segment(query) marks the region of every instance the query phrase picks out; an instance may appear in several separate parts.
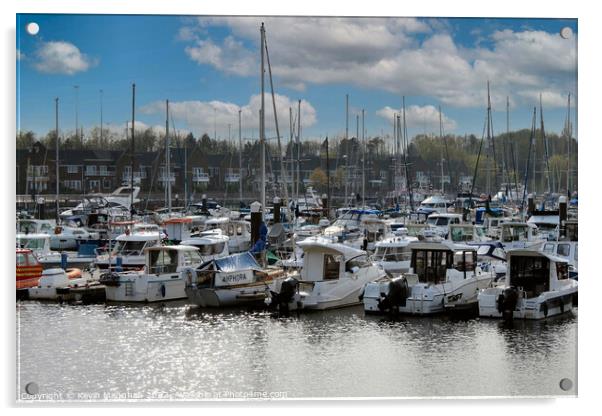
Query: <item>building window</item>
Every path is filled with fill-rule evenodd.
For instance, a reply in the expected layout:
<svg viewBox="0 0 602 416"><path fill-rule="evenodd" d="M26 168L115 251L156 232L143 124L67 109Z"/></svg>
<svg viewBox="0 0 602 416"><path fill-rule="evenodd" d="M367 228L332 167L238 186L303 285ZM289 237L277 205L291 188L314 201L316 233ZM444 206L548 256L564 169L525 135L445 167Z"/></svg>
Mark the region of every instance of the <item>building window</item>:
<svg viewBox="0 0 602 416"><path fill-rule="evenodd" d="M107 166L105 165L100 165L99 168L99 174L102 176L107 176L108 174Z"/></svg>
<svg viewBox="0 0 602 416"><path fill-rule="evenodd" d="M89 180L88 183L88 188L90 192L97 192L100 188L100 180Z"/></svg>
<svg viewBox="0 0 602 416"><path fill-rule="evenodd" d="M111 180L109 179L104 179L103 182L103 188L106 189L110 189L112 187Z"/></svg>
<svg viewBox="0 0 602 416"><path fill-rule="evenodd" d="M76 165L67 165L66 168L67 173L70 174L77 174L78 172L78 166Z"/></svg>
<svg viewBox="0 0 602 416"><path fill-rule="evenodd" d="M97 176L97 166L95 165L87 165L86 168L86 175L89 176Z"/></svg>
<svg viewBox="0 0 602 416"><path fill-rule="evenodd" d="M63 182L63 187L67 189L75 190L80 191L81 189L81 181L79 180L66 180L64 181Z"/></svg>

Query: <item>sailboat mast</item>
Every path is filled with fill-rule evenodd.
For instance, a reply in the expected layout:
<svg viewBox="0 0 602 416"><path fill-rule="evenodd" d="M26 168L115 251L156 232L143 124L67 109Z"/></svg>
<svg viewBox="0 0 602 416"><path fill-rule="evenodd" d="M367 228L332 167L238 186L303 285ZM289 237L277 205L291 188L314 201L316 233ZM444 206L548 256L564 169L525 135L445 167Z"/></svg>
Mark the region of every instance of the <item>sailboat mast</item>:
<svg viewBox="0 0 602 416"><path fill-rule="evenodd" d="M529 172L529 166L531 157L532 147L535 135L536 123L536 107L534 107L532 122L532 126L530 138L529 142L529 146L527 162L525 172L524 184L523 195L521 205L521 212L524 216L524 205L527 189L528 180ZM533 192L533 190L530 191Z"/></svg>
<svg viewBox="0 0 602 416"><path fill-rule="evenodd" d="M365 206L365 164L366 154L365 131L365 126L364 121L365 111L366 110L362 109L362 149L363 147L362 154L362 208L366 207Z"/></svg>
<svg viewBox="0 0 602 416"><path fill-rule="evenodd" d="M301 137L301 99L299 99L298 102L297 128L297 160L296 167L297 171L296 194L296 206L298 206L300 185L301 181L300 174L301 147L301 141L300 143Z"/></svg>
<svg viewBox="0 0 602 416"><path fill-rule="evenodd" d="M547 138L545 134L544 124L543 111L542 100L542 96L540 93L540 121L541 135L544 148L545 160L546 175L547 187L547 192L551 194L553 187L551 181L550 175L549 160L548 145Z"/></svg>
<svg viewBox="0 0 602 416"><path fill-rule="evenodd" d="M567 195L570 200L570 179L571 171L570 164L571 166L570 154L571 156L570 149L570 142L572 133L571 128L570 107L570 92L568 95L567 119L567 148Z"/></svg>
<svg viewBox="0 0 602 416"><path fill-rule="evenodd" d="M345 193L344 206L347 206L348 202L348 161L350 156L349 153L349 98L349 94L346 94L346 121L345 140L346 146L345 169L345 173L344 177L345 187Z"/></svg>
<svg viewBox="0 0 602 416"><path fill-rule="evenodd" d="M260 158L261 180L261 209L265 210L266 205L265 184L265 101L264 78L264 74L265 32L264 23L262 22L260 31L261 43L261 99L260 122Z"/></svg>
<svg viewBox="0 0 602 416"><path fill-rule="evenodd" d="M135 148L135 133L134 135L135 129L135 82L132 85L132 112L131 143L131 165L130 185L131 189L130 196L130 220L134 219L133 218L133 197L134 191L133 193L134 181L134 164L135 154L134 156Z"/></svg>
<svg viewBox="0 0 602 416"><path fill-rule="evenodd" d="M59 220L59 198L60 188L59 165L60 167L59 160L59 146L60 146L58 117L59 103L59 99L58 96L55 100L55 131L56 163L55 167L56 171L56 196L55 200L56 212L56 222L58 226Z"/></svg>
<svg viewBox="0 0 602 416"><path fill-rule="evenodd" d="M166 125L165 146L166 148L165 152L166 166L166 177L167 201L168 211L170 215L172 210L171 201L171 180L170 176L171 171L170 166L170 149L169 126L169 100L166 100Z"/></svg>
<svg viewBox="0 0 602 416"><path fill-rule="evenodd" d="M238 115L238 122L239 126L238 130L239 134L239 198L241 203L242 203L243 197L243 187L242 164L242 153L243 149L242 144L241 121L241 111L239 108Z"/></svg>

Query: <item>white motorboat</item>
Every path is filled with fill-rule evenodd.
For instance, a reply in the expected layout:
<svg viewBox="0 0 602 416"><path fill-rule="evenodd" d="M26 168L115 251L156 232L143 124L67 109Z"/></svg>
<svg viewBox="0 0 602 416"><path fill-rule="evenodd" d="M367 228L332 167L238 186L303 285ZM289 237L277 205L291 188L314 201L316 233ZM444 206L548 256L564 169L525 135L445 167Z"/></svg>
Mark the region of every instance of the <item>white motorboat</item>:
<svg viewBox="0 0 602 416"><path fill-rule="evenodd" d="M17 221L16 226L16 232L19 234L44 234L53 235L56 225L54 220L23 219L22 219Z"/></svg>
<svg viewBox="0 0 602 416"><path fill-rule="evenodd" d="M523 319L542 319L571 311L573 306L573 299L578 293L578 281L569 278L568 264L566 259L543 252L530 249L515 249L507 253L508 270L504 284L483 290L478 294L479 314L482 317L503 318L509 320L514 318Z"/></svg>
<svg viewBox="0 0 602 416"><path fill-rule="evenodd" d="M387 273L394 274L408 272L410 267L411 251L408 246L410 243L418 241L417 237L405 235L390 237L376 243L375 246L375 251L372 256L372 260L381 266Z"/></svg>
<svg viewBox="0 0 602 416"><path fill-rule="evenodd" d="M41 265L45 269L60 267L62 266L70 268L78 268L82 269L89 268L96 258L93 250L95 246L91 246L89 251L85 252L88 247L84 245L80 245L77 253L63 253L50 250L50 235L46 234L17 234L16 239L16 244L18 248L22 248L31 249Z"/></svg>
<svg viewBox="0 0 602 416"><path fill-rule="evenodd" d="M446 213L450 204L443 196L439 195L433 195L428 197L421 202L417 212L425 211L423 212L429 212Z"/></svg>
<svg viewBox="0 0 602 416"><path fill-rule="evenodd" d="M207 234L217 231L221 231L222 234L228 236L229 238L228 244L230 253L238 253L248 251L251 247L251 227L249 222L244 220L233 220L228 217L209 218L205 223L206 227L202 234Z"/></svg>
<svg viewBox="0 0 602 416"><path fill-rule="evenodd" d="M228 245L229 237L221 234L205 234L207 235L194 236L183 241L180 244L199 248L199 254L201 255L203 262L206 262L215 259L225 257L229 255L229 250Z"/></svg>
<svg viewBox="0 0 602 416"><path fill-rule="evenodd" d="M532 224L537 226L538 232L541 238L544 238L550 241L557 240L559 235L560 219L558 212L552 211L537 211L532 214L527 221L528 224Z"/></svg>
<svg viewBox="0 0 602 416"><path fill-rule="evenodd" d="M83 228L79 227L73 227L60 225L60 226L55 227L54 232L51 236L50 241L50 248L53 250L73 250L77 249L78 245L92 240L96 242L99 238L99 234L95 232L90 232Z"/></svg>
<svg viewBox="0 0 602 416"><path fill-rule="evenodd" d="M148 302L165 301L186 298L185 290L186 280L196 273L196 268L203 262L197 247L178 245L176 246L161 246L149 247L144 250L145 263L143 270L117 273L113 272L106 273L101 276L100 282L105 285L106 297L107 301L128 302Z"/></svg>
<svg viewBox="0 0 602 416"><path fill-rule="evenodd" d="M494 276L494 272L484 272L478 264L475 247L455 244L448 241L439 242L415 242L408 245L412 252L410 272L394 278L389 276L373 281L366 286L363 297L364 308L367 313L382 313L427 315L443 312L447 309L461 309L476 306L478 291L491 285Z"/></svg>
<svg viewBox="0 0 602 416"><path fill-rule="evenodd" d="M426 221L427 225L431 226L435 231L439 235L444 238L446 237L449 231L449 226L453 224L463 224L462 214L446 213L434 213L429 215Z"/></svg>
<svg viewBox="0 0 602 416"><path fill-rule="evenodd" d="M68 274L62 268L53 268L44 270L39 280L38 285L28 289L28 299L37 300L44 300L65 301L70 300L74 297L67 289L81 287L92 284L99 284L89 276L82 276L80 270L72 271Z"/></svg>
<svg viewBox="0 0 602 416"><path fill-rule="evenodd" d="M450 224L448 227L448 231L447 240L452 242L461 244L466 243L478 243L482 242L491 241L491 239L486 236L484 228L482 226L470 224Z"/></svg>
<svg viewBox="0 0 602 416"><path fill-rule="evenodd" d="M275 267L262 268L250 253L246 252L212 260L203 264L193 275L189 276L186 285L186 293L190 302L201 307L219 307L243 305L262 305L270 290L274 290L287 275L283 269Z"/></svg>
<svg viewBox="0 0 602 416"><path fill-rule="evenodd" d="M360 295L365 285L369 282L379 278L385 276L384 270L370 261L365 251L356 249L340 243L332 243L322 239L315 239L311 238L298 243L304 254L303 267L299 273L284 280L278 289L270 292L270 297L265 301L269 305L285 313L291 310L321 310L349 306L360 303Z"/></svg>
<svg viewBox="0 0 602 416"><path fill-rule="evenodd" d="M101 269L107 269L110 263L111 268L115 268L119 262L124 270L131 269L136 270L142 268L145 264L145 259L144 250L147 248L161 245L161 237L160 233L154 232L140 232L138 233L126 233L121 235L116 238L115 245L111 248L111 252L106 254L99 254L94 262L95 266Z"/></svg>
<svg viewBox="0 0 602 416"><path fill-rule="evenodd" d="M536 249L542 246L546 239L539 236L537 226L531 223L512 221L501 223L500 241L506 250L527 248Z"/></svg>

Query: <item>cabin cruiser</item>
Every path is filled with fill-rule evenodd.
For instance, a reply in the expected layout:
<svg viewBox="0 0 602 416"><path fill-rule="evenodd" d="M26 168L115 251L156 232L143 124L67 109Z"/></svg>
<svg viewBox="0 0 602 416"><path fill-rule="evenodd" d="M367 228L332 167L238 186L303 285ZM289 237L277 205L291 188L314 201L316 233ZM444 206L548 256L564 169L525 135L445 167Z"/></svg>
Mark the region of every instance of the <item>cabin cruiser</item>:
<svg viewBox="0 0 602 416"><path fill-rule="evenodd" d="M410 271L398 277L387 276L371 282L366 286L363 296L364 308L367 313L394 313L426 315L443 312L447 309L462 309L476 306L479 290L489 287L495 275L491 272L484 272L478 264L476 250L473 246L455 244L448 241L421 242L410 243L411 255Z"/></svg>
<svg viewBox="0 0 602 416"><path fill-rule="evenodd" d="M342 242L348 240L355 240L363 237L361 225L362 225L362 221L369 217L376 219L379 212L375 210L351 209L336 220L329 226L324 229L323 235L330 238L338 238L339 242Z"/></svg>
<svg viewBox="0 0 602 416"><path fill-rule="evenodd" d="M433 228L437 234L444 238L447 236L449 229L449 225L455 224L459 224L463 223L462 216L461 214L447 213L433 213L427 218L426 223Z"/></svg>
<svg viewBox="0 0 602 416"><path fill-rule="evenodd" d="M541 238L544 238L550 241L558 240L560 222L560 218L557 211L534 211L527 221L528 224L532 224L537 226L538 232Z"/></svg>
<svg viewBox="0 0 602 416"><path fill-rule="evenodd" d="M186 297L185 288L186 280L196 272L196 268L203 262L197 247L178 245L176 246L161 246L147 247L144 251L144 266L143 270L117 273L111 272L101 275L100 282L105 285L106 297L107 301L130 302L151 302L181 299Z"/></svg>
<svg viewBox="0 0 602 416"><path fill-rule="evenodd" d="M578 285L577 280L569 279L568 264L565 259L551 254L530 249L516 249L507 252L508 273L506 275L505 284L483 290L478 294L479 312L480 317L502 318L509 320L514 318L525 319L541 319L571 311L573 304L573 297L577 295Z"/></svg>
<svg viewBox="0 0 602 416"><path fill-rule="evenodd" d="M95 266L101 269L107 269L110 265L112 269L116 266L125 269L141 269L145 264L145 259L144 250L147 248L161 245L161 235L156 232L141 232L137 233L126 233L117 237L114 246L109 248L111 253L103 254L99 254L94 262Z"/></svg>
<svg viewBox="0 0 602 416"><path fill-rule="evenodd" d="M211 260L202 264L193 274L188 276L185 290L190 302L201 307L219 307L245 305L262 305L270 290L274 290L279 283L287 276L283 269L274 267L262 268L257 262L251 253L247 252Z"/></svg>
<svg viewBox="0 0 602 416"><path fill-rule="evenodd" d="M66 210L59 214L62 219L74 215L86 215L92 212L101 210L112 216L117 216L129 213L132 201L135 204L141 201L138 197L141 188L138 185L133 187L129 186L122 186L118 188L110 194L106 195L102 194L91 194L84 197L83 201L74 208Z"/></svg>
<svg viewBox="0 0 602 416"><path fill-rule="evenodd" d="M250 223L244 220L233 220L228 217L219 217L206 220L205 223L205 230L200 234L209 234L213 231L218 231L229 237L228 244L230 253L236 253L248 251L251 247L251 227Z"/></svg>
<svg viewBox="0 0 602 416"><path fill-rule="evenodd" d="M181 242L180 244L190 246L197 247L204 262L219 258L225 257L229 255L229 250L228 245L229 237L221 234L208 234L206 235L192 236L192 237Z"/></svg>
<svg viewBox="0 0 602 416"><path fill-rule="evenodd" d="M266 302L269 306L284 313L293 310L321 310L349 306L360 303L359 296L367 282L386 276L384 270L370 261L365 251L356 249L340 243L331 243L319 238L315 239L311 238L297 243L303 251L304 261L303 267L299 273L284 280L277 290L271 290L270 295Z"/></svg>
<svg viewBox="0 0 602 416"><path fill-rule="evenodd" d="M418 237L406 235L399 235L381 240L375 244L375 251L372 256L372 260L383 268L386 273L393 274L408 272L410 267L411 251L408 247L409 244L418 240Z"/></svg>
<svg viewBox="0 0 602 416"><path fill-rule="evenodd" d="M501 224L500 241L506 250L521 248L531 248L535 249L542 246L546 239L542 238L538 235L538 227L531 223L513 221L509 221Z"/></svg>
<svg viewBox="0 0 602 416"><path fill-rule="evenodd" d="M569 268L569 278L578 279L578 222L575 220L564 220L564 228L561 230L562 234L558 241L549 241L544 243L542 249L543 252L563 258L568 262Z"/></svg>
<svg viewBox="0 0 602 416"><path fill-rule="evenodd" d="M41 265L46 269L60 267L81 268L79 269L88 268L93 263L96 258L94 251L97 245L91 245L81 244L78 249L78 253L63 253L50 250L50 236L46 234L17 234L16 239L16 244L18 248L31 249Z"/></svg>
<svg viewBox="0 0 602 416"><path fill-rule="evenodd" d="M50 248L53 250L76 250L80 244L93 241L96 242L99 240L99 234L90 232L83 228L60 225L55 227L54 232L51 236L50 241Z"/></svg>

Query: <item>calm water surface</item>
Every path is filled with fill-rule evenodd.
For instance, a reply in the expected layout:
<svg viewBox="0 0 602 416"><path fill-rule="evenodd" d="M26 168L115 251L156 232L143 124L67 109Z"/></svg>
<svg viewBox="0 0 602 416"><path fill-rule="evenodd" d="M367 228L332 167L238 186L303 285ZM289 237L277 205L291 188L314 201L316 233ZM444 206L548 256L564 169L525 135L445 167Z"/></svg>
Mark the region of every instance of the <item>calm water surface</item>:
<svg viewBox="0 0 602 416"><path fill-rule="evenodd" d="M577 376L577 312L543 322L518 322L510 329L496 320L454 320L447 318L407 318L392 320L364 315L362 306L285 318L273 318L268 313L239 310L214 311L195 308L179 303L149 306L45 304L27 301L17 304L18 334L18 398L29 399L23 394L26 383L36 382L41 399L80 400L146 399L190 399L244 397L279 397L492 396L575 395ZM573 381L573 388L566 393L559 388L559 381L566 377Z"/></svg>

